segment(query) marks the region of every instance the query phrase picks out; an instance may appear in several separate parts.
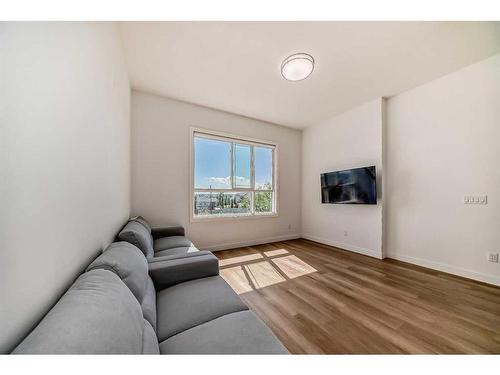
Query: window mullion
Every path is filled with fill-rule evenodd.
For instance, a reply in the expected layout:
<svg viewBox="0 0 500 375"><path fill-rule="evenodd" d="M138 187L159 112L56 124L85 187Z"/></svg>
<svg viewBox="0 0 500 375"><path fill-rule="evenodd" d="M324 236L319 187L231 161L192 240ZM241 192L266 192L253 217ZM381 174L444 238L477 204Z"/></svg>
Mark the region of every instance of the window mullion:
<svg viewBox="0 0 500 375"><path fill-rule="evenodd" d="M276 186L276 167L277 169L275 156L276 148L272 149L272 181L271 185L272 193L272 212L276 214L276 208L277 204L276 199L276 192L275 194Z"/></svg>
<svg viewBox="0 0 500 375"><path fill-rule="evenodd" d="M250 168L251 182L251 188L252 190L250 194L251 198L251 214L254 215L255 213L255 175L254 150L254 146L252 145L250 146L251 156L250 160L251 162Z"/></svg>
<svg viewBox="0 0 500 375"><path fill-rule="evenodd" d="M271 185L273 192L275 189L276 184L275 177L276 173L275 156L275 149L273 149L272 152L271 157L272 155L272 181Z"/></svg>
<svg viewBox="0 0 500 375"><path fill-rule="evenodd" d="M255 192L253 191L251 191L249 195L250 195L250 201L251 205L250 206L251 210L249 211L251 211L251 215L254 215L255 213L255 208L254 204L255 200Z"/></svg>
<svg viewBox="0 0 500 375"><path fill-rule="evenodd" d="M231 142L230 154L231 162L231 169L230 173L231 173L230 177L231 183L231 189L233 190L235 189L234 182L234 165L235 167L234 158L234 142Z"/></svg>
<svg viewBox="0 0 500 375"><path fill-rule="evenodd" d="M251 189L254 190L255 190L255 158L254 147L253 144L250 148L251 152L251 164L250 168L251 178Z"/></svg>

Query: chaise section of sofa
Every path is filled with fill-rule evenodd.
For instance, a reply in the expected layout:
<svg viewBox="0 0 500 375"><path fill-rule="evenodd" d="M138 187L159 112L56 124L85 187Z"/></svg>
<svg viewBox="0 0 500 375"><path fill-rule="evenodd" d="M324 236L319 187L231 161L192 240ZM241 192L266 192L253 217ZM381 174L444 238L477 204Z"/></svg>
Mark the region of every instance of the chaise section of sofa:
<svg viewBox="0 0 500 375"><path fill-rule="evenodd" d="M152 228L150 224L141 216L137 216L130 219L118 235L119 240L128 242L134 245L140 249L148 259L159 257L177 255L184 255L194 253L199 251L188 238L185 237L185 232L183 227L179 226L159 228Z"/></svg>
<svg viewBox="0 0 500 375"><path fill-rule="evenodd" d="M160 290L182 282L212 276L219 274L219 265L218 260L210 251L199 251L195 253L172 255L154 258L149 261L149 274L153 281L157 290Z"/></svg>

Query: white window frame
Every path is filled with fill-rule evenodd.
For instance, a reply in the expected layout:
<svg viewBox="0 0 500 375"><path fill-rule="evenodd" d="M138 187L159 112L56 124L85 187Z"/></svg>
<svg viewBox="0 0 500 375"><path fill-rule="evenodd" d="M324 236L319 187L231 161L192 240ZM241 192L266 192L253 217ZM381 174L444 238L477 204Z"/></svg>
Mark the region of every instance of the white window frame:
<svg viewBox="0 0 500 375"><path fill-rule="evenodd" d="M195 127L190 127L190 155L189 208L189 212L190 222L198 222L217 221L247 219L259 219L277 217L279 216L278 193L279 193L278 164L279 146L276 142L246 137L212 130ZM211 189L198 189L194 187L195 179L195 150L194 143L197 133L204 138L231 142L231 186L233 186L234 173L233 156L233 152L234 144L247 144L253 146L261 146L273 148L273 190L255 190L254 148L251 148L251 166L250 170L251 176L251 188ZM250 192L251 213L247 214L203 215L196 216L194 213L194 192L209 192L211 191L216 192ZM254 193L259 191L266 192L273 191L273 205L274 211L271 213L255 213L253 201Z"/></svg>

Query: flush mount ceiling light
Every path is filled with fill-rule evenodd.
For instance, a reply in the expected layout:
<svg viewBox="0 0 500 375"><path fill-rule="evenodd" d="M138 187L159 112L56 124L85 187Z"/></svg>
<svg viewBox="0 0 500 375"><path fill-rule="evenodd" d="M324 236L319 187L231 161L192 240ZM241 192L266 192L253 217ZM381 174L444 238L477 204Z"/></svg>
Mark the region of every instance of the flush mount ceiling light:
<svg viewBox="0 0 500 375"><path fill-rule="evenodd" d="M282 63L281 66L281 73L283 77L287 80L292 81L299 81L304 79L308 77L312 72L314 68L314 60L312 56L308 54L304 53L299 53L288 56Z"/></svg>

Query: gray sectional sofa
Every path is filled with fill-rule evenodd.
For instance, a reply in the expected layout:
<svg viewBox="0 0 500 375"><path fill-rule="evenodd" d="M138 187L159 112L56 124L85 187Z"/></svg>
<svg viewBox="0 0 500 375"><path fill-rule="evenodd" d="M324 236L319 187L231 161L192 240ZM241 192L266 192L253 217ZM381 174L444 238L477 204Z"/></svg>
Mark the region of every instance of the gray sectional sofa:
<svg viewBox="0 0 500 375"><path fill-rule="evenodd" d="M14 354L254 354L287 354L286 349L263 322L250 310L219 275L218 260L211 252L198 250L184 235L184 230L179 227L174 228L152 229L146 221L139 217L130 220L117 237L122 241L113 243L94 260L38 325L14 350Z"/></svg>

